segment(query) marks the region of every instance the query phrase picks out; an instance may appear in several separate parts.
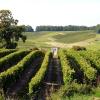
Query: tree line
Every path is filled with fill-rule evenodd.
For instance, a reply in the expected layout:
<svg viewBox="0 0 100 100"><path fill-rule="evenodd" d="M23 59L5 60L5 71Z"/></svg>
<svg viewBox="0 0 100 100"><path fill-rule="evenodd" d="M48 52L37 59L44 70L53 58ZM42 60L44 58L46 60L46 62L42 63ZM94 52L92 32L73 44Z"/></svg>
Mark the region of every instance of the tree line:
<svg viewBox="0 0 100 100"><path fill-rule="evenodd" d="M95 26L88 27L86 26L77 26L73 25L69 25L67 26L38 26L36 27L36 31L79 31L90 30L94 30L95 28Z"/></svg>

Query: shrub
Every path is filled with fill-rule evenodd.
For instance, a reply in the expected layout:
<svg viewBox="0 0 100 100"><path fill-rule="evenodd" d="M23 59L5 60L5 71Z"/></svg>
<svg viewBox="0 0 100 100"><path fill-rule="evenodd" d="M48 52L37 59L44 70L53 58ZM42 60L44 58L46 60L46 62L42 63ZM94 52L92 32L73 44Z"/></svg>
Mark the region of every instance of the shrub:
<svg viewBox="0 0 100 100"><path fill-rule="evenodd" d="M86 49L85 47L78 46L74 46L71 48L77 51L83 50L87 50Z"/></svg>

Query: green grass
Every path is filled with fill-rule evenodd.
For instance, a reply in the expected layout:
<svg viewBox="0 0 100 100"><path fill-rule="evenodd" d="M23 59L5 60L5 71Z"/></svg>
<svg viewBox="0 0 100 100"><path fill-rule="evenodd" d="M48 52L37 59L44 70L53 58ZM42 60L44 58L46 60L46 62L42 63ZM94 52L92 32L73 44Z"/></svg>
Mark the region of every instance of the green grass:
<svg viewBox="0 0 100 100"><path fill-rule="evenodd" d="M97 35L95 34L91 31L82 31L74 32L76 31L72 32L68 32L63 35L59 34L52 37L55 38L57 42L68 43L73 43L83 41L88 39L93 38Z"/></svg>
<svg viewBox="0 0 100 100"><path fill-rule="evenodd" d="M59 89L61 90L58 90L58 92L53 93L51 97L52 99L53 100L57 100L55 99L60 100L100 100L100 92L100 87L98 87L94 89L94 93L86 94L74 93L74 95L69 97L67 96L63 96L63 90ZM99 98L99 99L93 99L95 98Z"/></svg>
<svg viewBox="0 0 100 100"><path fill-rule="evenodd" d="M95 95L93 96L98 97L100 98L100 86L98 87L97 87L95 91Z"/></svg>
<svg viewBox="0 0 100 100"><path fill-rule="evenodd" d="M47 44L47 42L51 42L64 43L73 43L86 40L92 38L94 38L96 36L95 32L91 31L72 31L74 32L70 31L62 31L56 32L48 31L50 32L46 31L48 32L32 32L34 33L30 32L26 32L22 34L25 34L27 37L27 39L25 43L24 43L20 40L18 43L18 48L34 48L32 47L47 48L52 47L52 46L51 44Z"/></svg>
<svg viewBox="0 0 100 100"><path fill-rule="evenodd" d="M68 97L61 99L64 100L93 100L93 96L89 95L85 95L75 94L74 96L69 98Z"/></svg>

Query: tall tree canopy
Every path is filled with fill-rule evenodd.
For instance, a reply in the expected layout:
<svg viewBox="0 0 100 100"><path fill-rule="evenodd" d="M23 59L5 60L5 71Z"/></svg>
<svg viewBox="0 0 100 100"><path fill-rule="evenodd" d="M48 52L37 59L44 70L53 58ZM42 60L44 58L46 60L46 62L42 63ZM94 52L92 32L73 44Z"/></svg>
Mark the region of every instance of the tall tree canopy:
<svg viewBox="0 0 100 100"><path fill-rule="evenodd" d="M7 10L0 10L0 42L2 46L2 47L9 48L16 48L17 44L17 43L20 37L23 41L24 43L26 39L26 36L23 35L22 32L25 31L25 26L24 25L22 26L17 26L18 22L18 20L14 19L12 15L11 11Z"/></svg>

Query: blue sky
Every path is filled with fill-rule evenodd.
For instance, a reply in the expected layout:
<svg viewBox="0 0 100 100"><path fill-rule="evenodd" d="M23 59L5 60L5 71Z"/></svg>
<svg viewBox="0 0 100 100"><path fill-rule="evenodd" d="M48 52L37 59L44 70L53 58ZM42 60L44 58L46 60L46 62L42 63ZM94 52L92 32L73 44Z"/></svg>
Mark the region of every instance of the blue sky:
<svg viewBox="0 0 100 100"><path fill-rule="evenodd" d="M0 9L8 9L12 11L14 18L19 20L19 24L21 24L30 25L34 27L38 25L81 25L94 26L92 25L100 24L100 0L0 0Z"/></svg>

